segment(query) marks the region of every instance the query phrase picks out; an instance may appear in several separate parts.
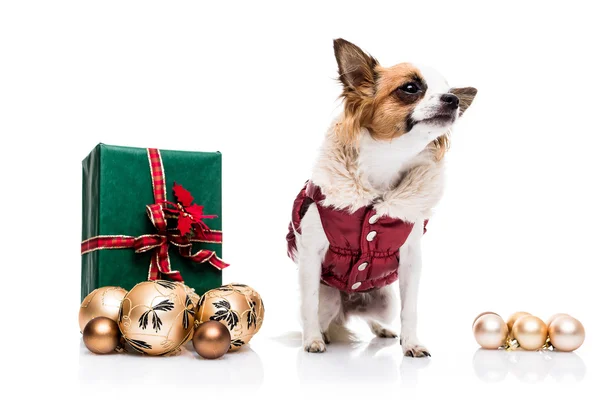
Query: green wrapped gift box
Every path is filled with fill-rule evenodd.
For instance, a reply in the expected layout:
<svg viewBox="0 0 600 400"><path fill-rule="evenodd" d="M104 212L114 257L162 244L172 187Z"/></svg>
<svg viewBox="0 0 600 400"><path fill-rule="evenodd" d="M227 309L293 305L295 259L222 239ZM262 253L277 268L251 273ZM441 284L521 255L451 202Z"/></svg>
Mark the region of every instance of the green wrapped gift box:
<svg viewBox="0 0 600 400"><path fill-rule="evenodd" d="M222 284L221 269L228 265L221 260L221 153L176 151L124 147L99 144L83 162L83 206L81 299L98 287L119 286L129 290L136 284L149 279L181 279L200 295ZM176 197L173 190L175 183L183 190ZM203 219L212 215L218 218Z"/></svg>

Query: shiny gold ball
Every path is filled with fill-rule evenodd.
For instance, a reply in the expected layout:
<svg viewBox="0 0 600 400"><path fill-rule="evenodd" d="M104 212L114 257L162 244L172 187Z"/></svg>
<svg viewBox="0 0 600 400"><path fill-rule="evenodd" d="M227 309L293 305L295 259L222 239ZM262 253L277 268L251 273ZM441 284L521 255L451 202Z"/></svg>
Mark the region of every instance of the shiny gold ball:
<svg viewBox="0 0 600 400"><path fill-rule="evenodd" d="M498 315L494 313L489 313L480 316L473 325L473 331L475 339L480 346L485 349L497 349L505 344L508 333L508 327L502 318Z"/></svg>
<svg viewBox="0 0 600 400"><path fill-rule="evenodd" d="M150 355L164 355L177 350L193 333L195 314L196 316L195 306L190 298L186 293L183 285L169 281L159 280L139 283L127 293L122 302L120 315L118 323L124 339L137 351Z"/></svg>
<svg viewBox="0 0 600 400"><path fill-rule="evenodd" d="M80 307L79 316L79 320L80 332L82 332L89 321L96 317L104 316L109 318L116 322L118 318L119 309L123 298L128 293L125 289L118 287L109 286L96 289L86 296Z"/></svg>
<svg viewBox="0 0 600 400"><path fill-rule="evenodd" d="M491 314L498 315L497 313L489 311L488 311L480 313L473 321L472 326L472 328L475 324L475 323L480 317L484 315Z"/></svg>
<svg viewBox="0 0 600 400"><path fill-rule="evenodd" d="M546 342L548 335L548 330L546 325L540 318L530 315L525 315L516 320L513 326L512 333L514 337L518 342L520 347L526 350L536 350L541 348Z"/></svg>
<svg viewBox="0 0 600 400"><path fill-rule="evenodd" d="M228 352L230 346L231 338L230 332L226 326L216 321L208 321L201 324L195 331L193 338L193 346L197 353L202 357L208 359L214 359L219 358Z"/></svg>
<svg viewBox="0 0 600 400"><path fill-rule="evenodd" d="M208 321L219 321L229 329L231 336L231 340L230 351L235 351L248 342L261 327L264 316L264 308L262 300L259 294L253 289L246 285L234 283L234 284L225 285L207 292L201 297L199 307L197 320L202 323Z"/></svg>
<svg viewBox="0 0 600 400"><path fill-rule="evenodd" d="M550 325L548 329L549 337L553 347L561 351L570 352L576 350L583 344L585 337L585 330L580 321L568 315L563 315L555 318Z"/></svg>
<svg viewBox="0 0 600 400"><path fill-rule="evenodd" d="M98 354L107 354L113 352L119 344L120 334L117 323L111 319L106 317L96 317L87 323L83 330L83 341L86 347L92 352Z"/></svg>
<svg viewBox="0 0 600 400"><path fill-rule="evenodd" d="M549 327L555 319L561 316L566 316L570 317L570 315L565 313L558 313L553 315L546 321L546 325Z"/></svg>
<svg viewBox="0 0 600 400"><path fill-rule="evenodd" d="M532 315L530 313L520 311L522 312L516 312L509 316L509 317L506 322L508 327L509 333L510 334L512 333L514 322L515 324L516 320L523 316L530 315Z"/></svg>

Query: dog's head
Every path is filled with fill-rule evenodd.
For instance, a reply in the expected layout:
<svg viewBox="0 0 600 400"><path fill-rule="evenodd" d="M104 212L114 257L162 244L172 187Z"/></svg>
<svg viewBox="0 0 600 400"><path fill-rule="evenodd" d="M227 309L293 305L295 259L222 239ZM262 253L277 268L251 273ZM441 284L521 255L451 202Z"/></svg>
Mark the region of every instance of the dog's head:
<svg viewBox="0 0 600 400"><path fill-rule="evenodd" d="M419 67L409 63L403 63L387 68L381 66L376 59L364 52L357 46L343 39L336 39L333 44L339 71L339 80L343 84L344 114L338 134L345 144L354 144L361 128L367 128L373 138L380 140L391 140L408 134L425 141L424 146L430 143L438 149L438 157L442 157L448 145L448 133L453 124L471 104L477 92L476 88L451 88L440 74L431 68Z"/></svg>

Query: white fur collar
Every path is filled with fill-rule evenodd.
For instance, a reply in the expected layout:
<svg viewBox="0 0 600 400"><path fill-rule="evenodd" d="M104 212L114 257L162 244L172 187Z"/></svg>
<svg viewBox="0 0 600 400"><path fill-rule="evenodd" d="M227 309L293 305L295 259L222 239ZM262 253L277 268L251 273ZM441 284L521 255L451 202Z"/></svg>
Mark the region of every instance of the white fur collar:
<svg viewBox="0 0 600 400"><path fill-rule="evenodd" d="M414 149L407 148L407 143L399 141L384 142L374 140L364 128L361 134L358 150L342 145L335 132L338 121L334 121L328 131L313 171L312 181L319 186L326 197L322 205L348 210L353 212L360 208L374 203L379 215L386 215L412 222L430 217L433 209L440 199L443 191L443 162L434 159L432 152L428 149L410 154Z"/></svg>

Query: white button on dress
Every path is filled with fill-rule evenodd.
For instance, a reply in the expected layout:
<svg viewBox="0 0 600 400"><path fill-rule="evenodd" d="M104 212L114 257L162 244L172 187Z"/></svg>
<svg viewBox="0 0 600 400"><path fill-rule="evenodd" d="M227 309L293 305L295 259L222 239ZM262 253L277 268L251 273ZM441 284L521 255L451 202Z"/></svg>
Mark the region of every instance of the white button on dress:
<svg viewBox="0 0 600 400"><path fill-rule="evenodd" d="M370 225L371 224L375 224L378 221L380 217L376 214L375 214L371 216L368 221Z"/></svg>
<svg viewBox="0 0 600 400"><path fill-rule="evenodd" d="M368 264L369 263L365 262L363 263L358 266L358 270L360 271L364 271L368 265Z"/></svg>
<svg viewBox="0 0 600 400"><path fill-rule="evenodd" d="M377 232L376 231L372 231L368 233L366 237L367 241L371 242L371 240L372 242L377 234Z"/></svg>
<svg viewBox="0 0 600 400"><path fill-rule="evenodd" d="M360 287L361 283L362 282L358 282L354 283L351 287L354 291L355 290Z"/></svg>

